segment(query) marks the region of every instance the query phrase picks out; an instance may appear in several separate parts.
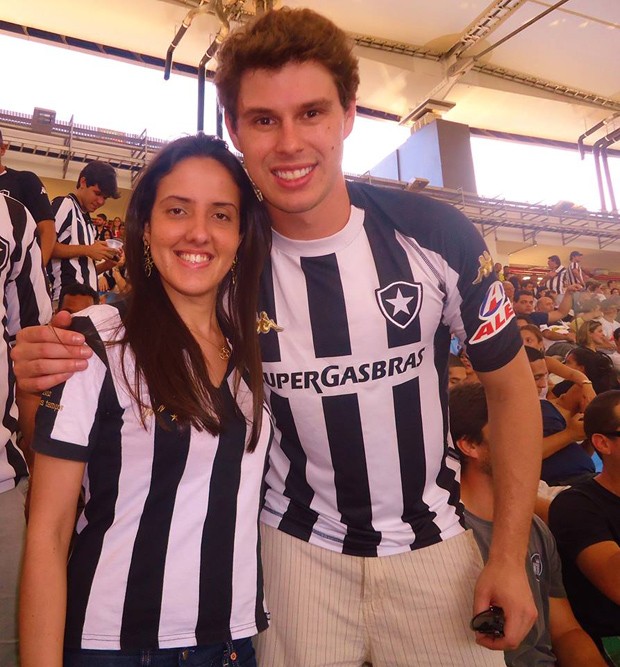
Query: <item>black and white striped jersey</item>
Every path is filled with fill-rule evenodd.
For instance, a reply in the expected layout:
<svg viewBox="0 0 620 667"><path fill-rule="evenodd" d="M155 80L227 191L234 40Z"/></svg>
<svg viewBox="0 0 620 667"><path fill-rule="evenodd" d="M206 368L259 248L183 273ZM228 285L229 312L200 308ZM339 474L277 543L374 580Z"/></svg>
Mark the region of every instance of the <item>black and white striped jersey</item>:
<svg viewBox="0 0 620 667"><path fill-rule="evenodd" d="M570 285L574 284L585 285L585 280L581 266L579 262L570 262L569 266L567 270L567 283Z"/></svg>
<svg viewBox="0 0 620 667"><path fill-rule="evenodd" d="M329 549L359 556L388 555L433 544L461 532L458 475L455 462L448 462L447 365L451 330L466 342L475 369L488 372L507 364L521 347L512 307L493 271L493 261L475 227L453 207L419 195L358 184L348 184L353 209L347 226L332 237L309 241L293 241L274 233L271 261L263 274L260 301L264 334L260 335L266 388L277 430L270 456L263 521L294 536Z"/></svg>
<svg viewBox="0 0 620 667"><path fill-rule="evenodd" d="M143 428L135 402L128 393L121 371L121 346L101 343L117 339L120 316L114 306L98 305L85 310L73 320L95 351L87 370L43 395L37 417L34 450L51 456L87 462L84 479L85 508L77 523L77 535L68 566L68 595L65 646L72 648L109 649L171 648L206 644L251 636L267 627L267 614L263 599L258 523L266 458L272 429L266 413L258 446L252 454L245 450L248 425L240 415L229 418L219 436L175 425L175 416L162 409L168 429L159 425L152 414L147 414L147 431ZM242 380L237 399L243 413L251 416L251 395ZM224 401L234 409L231 372L221 386ZM129 351L125 359L128 378L134 378L133 362Z"/></svg>
<svg viewBox="0 0 620 667"><path fill-rule="evenodd" d="M68 245L92 245L96 239L96 229L90 218L89 214L82 211L77 199L72 193L67 196L55 198L52 203L58 242ZM58 300L62 287L75 283L85 284L98 291L96 266L93 260L84 256L65 259L52 259L48 266L48 275L52 288L52 300Z"/></svg>
<svg viewBox="0 0 620 667"><path fill-rule="evenodd" d="M15 380L9 356L10 348L18 331L25 326L47 323L51 317L51 304L46 288L45 278L41 263L40 249L36 241L36 225L31 215L20 202L0 194L0 291L3 296L0 306L2 324L3 342L0 348L0 371L3 379L0 385L0 400L3 416L0 426L0 493L12 489L20 479L28 474L27 467L23 455L16 444L17 420L18 414L15 398Z"/></svg>
<svg viewBox="0 0 620 667"><path fill-rule="evenodd" d="M565 293L567 285L570 284L568 270L562 264L555 270L556 276L546 279L546 285L547 289L554 290L560 295Z"/></svg>

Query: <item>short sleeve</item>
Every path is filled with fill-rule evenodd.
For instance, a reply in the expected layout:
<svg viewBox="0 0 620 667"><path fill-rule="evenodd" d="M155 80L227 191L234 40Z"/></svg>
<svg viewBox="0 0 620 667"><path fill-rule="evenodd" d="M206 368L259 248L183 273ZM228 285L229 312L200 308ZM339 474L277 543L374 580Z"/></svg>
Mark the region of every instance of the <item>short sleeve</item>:
<svg viewBox="0 0 620 667"><path fill-rule="evenodd" d="M37 452L58 458L80 461L87 461L97 438L99 425L100 407L104 399L104 386L108 374L106 363L96 354L90 358L88 368L75 374L65 382L43 393L36 416L35 433L32 447ZM93 347L93 341L87 337L87 343ZM80 317L75 320L86 320L90 318Z"/></svg>
<svg viewBox="0 0 620 667"><path fill-rule="evenodd" d="M551 504L549 512L549 525L561 551L565 556L574 561L583 550L595 544L606 541L616 541L604 516L595 502L587 495L576 489L570 489L559 494Z"/></svg>
<svg viewBox="0 0 620 667"><path fill-rule="evenodd" d="M54 217L47 192L43 184L37 175L32 172L19 172L22 183L22 191L24 194L24 204L29 210L37 224L44 220L53 220Z"/></svg>

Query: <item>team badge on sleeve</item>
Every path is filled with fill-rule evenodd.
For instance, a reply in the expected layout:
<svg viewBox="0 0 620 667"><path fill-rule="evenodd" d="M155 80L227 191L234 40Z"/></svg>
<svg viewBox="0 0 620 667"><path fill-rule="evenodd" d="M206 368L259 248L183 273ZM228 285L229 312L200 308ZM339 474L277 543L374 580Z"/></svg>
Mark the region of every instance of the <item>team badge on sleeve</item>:
<svg viewBox="0 0 620 667"><path fill-rule="evenodd" d="M479 264L478 273L476 278L472 284L476 285L481 283L483 279L489 276L493 271L494 265L493 260L489 252L485 250L483 254L479 256Z"/></svg>
<svg viewBox="0 0 620 667"><path fill-rule="evenodd" d="M379 307L386 320L400 328L404 329L412 323L419 313L422 301L422 287L420 283L411 283L403 281L397 281L381 289L376 290L376 296Z"/></svg>
<svg viewBox="0 0 620 667"><path fill-rule="evenodd" d="M506 327L509 321L513 319L515 314L511 304L505 293L502 283L497 281L490 286L480 307L479 312L479 318L483 321L469 341L470 345L476 344L489 339Z"/></svg>

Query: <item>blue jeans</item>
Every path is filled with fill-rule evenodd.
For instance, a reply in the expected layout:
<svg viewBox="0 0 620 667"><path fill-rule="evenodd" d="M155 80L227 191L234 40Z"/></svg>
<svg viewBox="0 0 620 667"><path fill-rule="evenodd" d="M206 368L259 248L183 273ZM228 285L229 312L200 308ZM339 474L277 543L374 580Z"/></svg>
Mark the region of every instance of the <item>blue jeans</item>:
<svg viewBox="0 0 620 667"><path fill-rule="evenodd" d="M133 651L77 649L73 650L69 649L65 650L63 663L64 667L257 667L251 639L247 638L198 647Z"/></svg>

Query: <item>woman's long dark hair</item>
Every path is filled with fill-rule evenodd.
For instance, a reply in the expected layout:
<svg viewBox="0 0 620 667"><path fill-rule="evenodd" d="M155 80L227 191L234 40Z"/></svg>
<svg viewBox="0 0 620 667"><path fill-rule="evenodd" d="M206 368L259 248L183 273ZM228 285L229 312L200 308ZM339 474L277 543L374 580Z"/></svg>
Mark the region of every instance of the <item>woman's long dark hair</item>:
<svg viewBox="0 0 620 667"><path fill-rule="evenodd" d="M612 389L616 389L620 386L618 382L617 375L612 361L609 356L601 352L596 352L582 346L578 346L570 351L566 357L572 357L575 363L584 368L584 373L592 383L594 391L598 394Z"/></svg>
<svg viewBox="0 0 620 667"><path fill-rule="evenodd" d="M268 216L255 194L252 185L241 164L221 139L200 134L174 140L163 148L141 174L133 192L127 212L125 248L127 273L132 286L123 320L125 332L120 344L130 347L135 357L135 372L132 378L127 377L127 368L123 364L123 371L129 390L142 410L150 407L157 416L160 405L176 416L177 422L216 434L220 432L226 414L220 393L211 381L201 348L171 303L154 266L150 276L145 275L143 230L150 219L159 183L179 162L192 157L203 157L215 160L227 170L240 190L240 231L242 239L238 249L234 282L230 271L225 277L217 291L216 315L223 333L232 343L232 362L236 371L235 394L243 374L253 395L253 422L247 448L250 452L256 447L261 425L263 390L261 363L256 324L258 284L263 264L269 252L271 235ZM149 396L143 396L140 379L145 382Z"/></svg>

